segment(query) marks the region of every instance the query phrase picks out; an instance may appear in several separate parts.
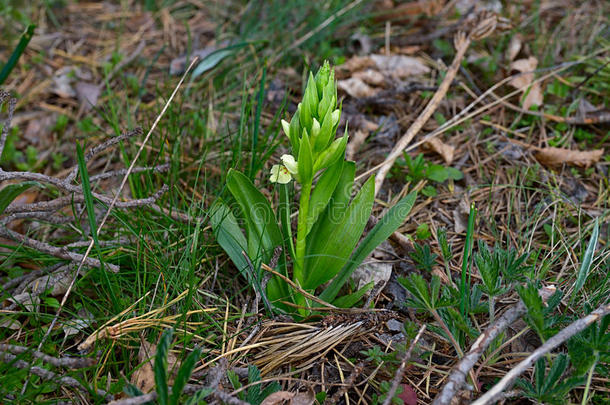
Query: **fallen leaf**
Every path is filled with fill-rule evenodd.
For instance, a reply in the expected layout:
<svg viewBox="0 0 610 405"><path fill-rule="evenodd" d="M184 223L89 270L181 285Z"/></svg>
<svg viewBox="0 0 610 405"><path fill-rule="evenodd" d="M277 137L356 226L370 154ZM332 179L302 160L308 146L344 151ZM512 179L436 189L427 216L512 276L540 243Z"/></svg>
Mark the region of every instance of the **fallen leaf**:
<svg viewBox="0 0 610 405"><path fill-rule="evenodd" d="M38 295L49 289L50 291L50 295L55 296L63 295L66 291L71 281L70 271L66 270L58 272L40 277L30 283L28 287L32 293Z"/></svg>
<svg viewBox="0 0 610 405"><path fill-rule="evenodd" d="M263 400L262 405L310 405L314 403L315 399L313 392L309 390L306 392L302 392L294 393L287 391L280 391L273 393Z"/></svg>
<svg viewBox="0 0 610 405"><path fill-rule="evenodd" d="M406 384L401 385L403 389L401 393L398 396L403 402L406 405L417 405L417 395L415 391L411 386Z"/></svg>
<svg viewBox="0 0 610 405"><path fill-rule="evenodd" d="M509 62L513 61L520 51L522 46L522 42L521 35L517 34L513 35L509 43L506 53L506 58Z"/></svg>
<svg viewBox="0 0 610 405"><path fill-rule="evenodd" d="M216 45L210 45L210 46L192 51L188 63L191 63L194 58L198 57L200 61L204 59L213 52L228 45L227 40ZM186 70L187 64L187 59L186 55L184 55L173 59L170 63L170 75L175 75L182 74Z"/></svg>
<svg viewBox="0 0 610 405"><path fill-rule="evenodd" d="M18 304L20 308L21 306L30 312L37 312L39 307L40 301L39 297L29 292L25 292L20 294L15 295L7 299L10 302Z"/></svg>
<svg viewBox="0 0 610 405"><path fill-rule="evenodd" d="M357 284L359 289L363 287L372 281L374 286L380 283L386 283L389 279L392 273L392 264L387 262L371 259L357 267L352 274L352 278Z"/></svg>
<svg viewBox="0 0 610 405"><path fill-rule="evenodd" d="M451 164L453 160L455 151L455 147L454 147L443 142L437 138L432 138L424 143L424 146L433 151L437 153L444 159L447 164Z"/></svg>
<svg viewBox="0 0 610 405"><path fill-rule="evenodd" d="M18 320L9 318L8 317L0 321L0 328L5 328L11 330L19 330L22 326L22 325Z"/></svg>
<svg viewBox="0 0 610 405"><path fill-rule="evenodd" d="M344 91L352 97L357 98L372 97L379 91L371 87L358 78L353 77L345 80L339 80L337 83L338 88Z"/></svg>
<svg viewBox="0 0 610 405"><path fill-rule="evenodd" d="M543 101L543 96L541 88L538 82L531 84L534 80L534 75L533 71L536 69L538 62L536 58L532 56L531 58L517 60L511 63L510 67L512 71L517 71L522 74L512 79L509 84L518 89L523 91L526 95L522 105L524 109L528 110L533 105L541 105Z"/></svg>
<svg viewBox="0 0 610 405"><path fill-rule="evenodd" d="M101 86L86 82L80 80L75 86L76 95L81 105L82 111L89 111L91 108L96 106L99 96L101 92Z"/></svg>
<svg viewBox="0 0 610 405"><path fill-rule="evenodd" d="M138 352L138 360L141 365L131 376L130 382L144 393L150 392L154 389L155 385L153 366L154 366L154 358L156 350L156 345L143 341Z"/></svg>
<svg viewBox="0 0 610 405"><path fill-rule="evenodd" d="M337 66L337 74L341 77L348 77L351 73L368 68L375 67L375 62L368 56L354 56L341 65Z"/></svg>
<svg viewBox="0 0 610 405"><path fill-rule="evenodd" d="M290 401L295 395L294 393L286 391L279 391L271 394L262 401L261 405L282 405L286 401Z"/></svg>
<svg viewBox="0 0 610 405"><path fill-rule="evenodd" d="M577 151L568 149L551 147L548 147L537 150L535 154L537 160L544 165L549 166L557 166L565 164L581 167L588 167L600 160L604 153L604 149L599 149L588 151Z"/></svg>
<svg viewBox="0 0 610 405"><path fill-rule="evenodd" d="M361 80L367 84L375 86L382 86L385 82L385 76L378 71L371 69L366 69L366 70L355 72L352 77L356 78Z"/></svg>
<svg viewBox="0 0 610 405"><path fill-rule="evenodd" d="M77 314L77 318L70 319L64 322L62 328L64 332L66 338L70 336L75 335L92 326L94 322L94 318L93 314L85 309L80 309Z"/></svg>
<svg viewBox="0 0 610 405"><path fill-rule="evenodd" d="M401 79L411 76L425 74L430 72L430 68L423 63L419 58L412 57L404 55L386 55L374 54L370 56L379 70L388 76Z"/></svg>

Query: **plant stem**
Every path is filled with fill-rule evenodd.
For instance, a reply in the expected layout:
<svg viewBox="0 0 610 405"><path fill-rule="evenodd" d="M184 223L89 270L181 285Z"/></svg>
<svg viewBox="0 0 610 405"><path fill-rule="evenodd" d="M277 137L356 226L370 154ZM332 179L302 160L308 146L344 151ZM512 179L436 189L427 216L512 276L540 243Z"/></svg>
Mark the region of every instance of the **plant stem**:
<svg viewBox="0 0 610 405"><path fill-rule="evenodd" d="M599 352L595 350L594 354L595 360L590 369L587 378L585 389L583 394L582 405L588 404L587 403L589 390L591 385L592 379L593 374L597 363L599 358Z"/></svg>
<svg viewBox="0 0 610 405"><path fill-rule="evenodd" d="M307 221L312 183L309 182L302 185L300 200L298 220L297 231L297 236L295 256L294 277L294 281L298 283L302 288L305 279L304 268L304 262L306 249Z"/></svg>

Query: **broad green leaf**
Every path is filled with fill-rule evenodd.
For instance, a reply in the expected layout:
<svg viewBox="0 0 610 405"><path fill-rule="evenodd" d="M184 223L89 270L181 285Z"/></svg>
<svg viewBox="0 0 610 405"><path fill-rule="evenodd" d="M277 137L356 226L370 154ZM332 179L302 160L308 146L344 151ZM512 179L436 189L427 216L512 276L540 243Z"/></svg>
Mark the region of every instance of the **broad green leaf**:
<svg viewBox="0 0 610 405"><path fill-rule="evenodd" d="M320 215L326 208L334 192L341 177L341 174L343 170L343 160L341 159L322 173L315 187L310 199L310 206L307 221L307 233L309 233Z"/></svg>
<svg viewBox="0 0 610 405"><path fill-rule="evenodd" d="M233 169L230 169L227 178L227 186L239 205L246 222L248 246L248 253L252 261L259 262L260 257L265 261L269 260L276 246L282 246L282 236L274 213L268 201L265 197L252 183L245 175Z"/></svg>
<svg viewBox="0 0 610 405"><path fill-rule="evenodd" d="M354 306L366 293L374 287L374 283L371 281L358 290L350 294L345 295L338 298L333 301L333 305L334 305L340 308L350 308Z"/></svg>
<svg viewBox="0 0 610 405"><path fill-rule="evenodd" d="M446 168L440 165L437 165L433 164L429 166L426 172L426 174L427 178L434 181L442 183L448 179L448 172Z"/></svg>
<svg viewBox="0 0 610 405"><path fill-rule="evenodd" d="M305 268L306 268L304 285L304 289L314 289L333 278L344 265L361 236L372 209L374 197L374 177L370 177L359 191L350 204L341 221L337 222L329 221L321 226L317 236L312 241L311 255L306 259Z"/></svg>
<svg viewBox="0 0 610 405"><path fill-rule="evenodd" d="M412 192L403 198L389 210L377 224L373 228L361 242L341 271L324 291L321 295L322 300L332 301L353 272L372 251L390 236L405 220L413 206L417 196L417 192Z"/></svg>
<svg viewBox="0 0 610 405"><path fill-rule="evenodd" d="M347 209L350 200L354 182L355 174L355 162L344 161L343 168L339 181L331 198L324 212L320 215L307 236L308 256L311 252L310 249L312 245L312 241L318 237L318 231L322 226L330 221L337 223L342 219Z"/></svg>
<svg viewBox="0 0 610 405"><path fill-rule="evenodd" d="M27 181L22 183L14 184L10 184L4 187L0 191L0 216L8 206L22 193L26 190L31 187L36 186L43 187L40 183L33 181Z"/></svg>
<svg viewBox="0 0 610 405"><path fill-rule="evenodd" d="M159 405L168 405L169 395L167 370L168 362L167 357L173 334L173 329L168 329L163 334L157 347L154 368L154 375L156 386L157 398Z"/></svg>
<svg viewBox="0 0 610 405"><path fill-rule="evenodd" d="M172 387L172 391L170 399L170 405L179 405L179 400L182 392L191 375L194 368L201 355L201 349L195 349L185 360L180 367L178 371Z"/></svg>
<svg viewBox="0 0 610 405"><path fill-rule="evenodd" d="M595 252L597 245L599 234L599 226L597 218L587 247L587 248L583 257L576 281L575 282L571 300L572 302L576 296L578 291L582 288L588 276L593 260Z"/></svg>
<svg viewBox="0 0 610 405"><path fill-rule="evenodd" d="M252 276L249 272L248 264L241 252L247 252L247 243L246 239L237 223L236 219L231 211L223 202L219 200L215 204L211 211L211 223L215 237L219 244L228 255L242 275L250 282L252 281Z"/></svg>
<svg viewBox="0 0 610 405"><path fill-rule="evenodd" d="M195 78L199 76L218 65L222 60L231 55L238 50L250 44L249 42L242 42L237 44L231 45L214 51L207 55L197 66L193 71L191 77Z"/></svg>

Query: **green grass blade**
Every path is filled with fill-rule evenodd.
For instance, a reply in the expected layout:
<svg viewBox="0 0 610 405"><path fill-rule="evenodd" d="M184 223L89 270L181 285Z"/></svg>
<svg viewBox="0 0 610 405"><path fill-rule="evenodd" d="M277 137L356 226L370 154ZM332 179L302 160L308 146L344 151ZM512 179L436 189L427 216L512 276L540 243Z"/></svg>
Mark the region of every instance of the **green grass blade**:
<svg viewBox="0 0 610 405"><path fill-rule="evenodd" d="M247 252L247 241L240 228L235 217L227 206L219 199L211 210L211 216L210 220L213 230L214 235L217 241L233 262L242 275L250 282L252 282L252 275L248 273L248 264L243 256L242 252Z"/></svg>
<svg viewBox="0 0 610 405"><path fill-rule="evenodd" d="M464 317L467 313L469 308L470 285L469 264L471 259L474 237L474 226L476 214L476 209L473 202L470 208L466 237L464 248L461 277L460 292L460 312Z"/></svg>
<svg viewBox="0 0 610 405"><path fill-rule="evenodd" d="M579 270L577 278L575 282L571 300L572 302L576 296L578 292L583 286L588 276L594 257L595 251L597 246L599 235L599 228L598 219L596 219L592 233Z"/></svg>
<svg viewBox="0 0 610 405"><path fill-rule="evenodd" d="M6 186L0 190L0 216L4 211L10 204L13 201L22 193L26 190L31 187L36 186L42 187L40 183L33 181L28 181L17 184L10 184Z"/></svg>
<svg viewBox="0 0 610 405"><path fill-rule="evenodd" d="M266 66L263 66L262 74L259 88L257 104L255 112L253 133L252 137L251 152L251 162L249 176L252 181L256 175L258 138L260 127L260 119L262 111L262 106L264 102L264 94L266 74Z"/></svg>
<svg viewBox="0 0 610 405"><path fill-rule="evenodd" d="M417 192L412 192L403 198L389 210L384 216L367 235L362 241L342 270L321 295L321 298L329 302L335 298L341 288L349 278L353 272L371 252L391 235L405 220L414 205L417 196Z"/></svg>
<svg viewBox="0 0 610 405"><path fill-rule="evenodd" d="M19 42L6 63L0 72L0 85L4 83L7 78L16 65L19 59L25 50L31 39L33 37L36 26L35 24L31 24L27 26L25 31L21 36Z"/></svg>
<svg viewBox="0 0 610 405"><path fill-rule="evenodd" d="M201 355L200 349L196 349L190 354L182 364L178 371L172 387L172 393L170 399L170 405L179 405L179 401L182 391L189 379L195 366Z"/></svg>
<svg viewBox="0 0 610 405"><path fill-rule="evenodd" d="M163 334L157 347L154 368L154 374L158 403L161 405L169 405L169 394L167 370L168 362L167 357L172 339L173 335L173 329L168 329Z"/></svg>

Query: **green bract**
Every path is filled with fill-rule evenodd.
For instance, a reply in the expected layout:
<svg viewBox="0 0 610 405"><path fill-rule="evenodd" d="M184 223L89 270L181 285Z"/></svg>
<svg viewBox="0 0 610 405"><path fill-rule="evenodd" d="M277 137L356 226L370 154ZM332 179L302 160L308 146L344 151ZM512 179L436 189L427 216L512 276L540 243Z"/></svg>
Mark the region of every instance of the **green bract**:
<svg viewBox="0 0 610 405"><path fill-rule="evenodd" d="M262 263L269 264L277 247L283 248L276 269L301 289L329 303L345 307L354 305L373 285L368 285L356 292L337 298L356 267L381 243L403 223L415 201L416 192L409 194L393 206L358 245L372 210L374 199L374 177L369 178L353 197L352 193L355 183L355 162L345 161L345 151L348 138L347 129L342 137L335 138L340 119L334 73L327 62L314 76L310 73L303 98L290 122L282 120L282 127L290 142L292 153L283 155L280 164L274 165L270 173L270 180L278 185L280 199L275 213L268 200L246 176L231 168L227 176L227 186L237 203L246 233L243 234L233 213L224 202L218 201L212 211L211 220L217 240L250 284L261 289L263 276ZM266 295L273 308L306 316L319 304L310 300L281 277L273 276L266 287ZM300 185L296 231L294 236L291 220L294 206L291 202L292 178ZM244 255L248 257L254 270L250 266Z"/></svg>

